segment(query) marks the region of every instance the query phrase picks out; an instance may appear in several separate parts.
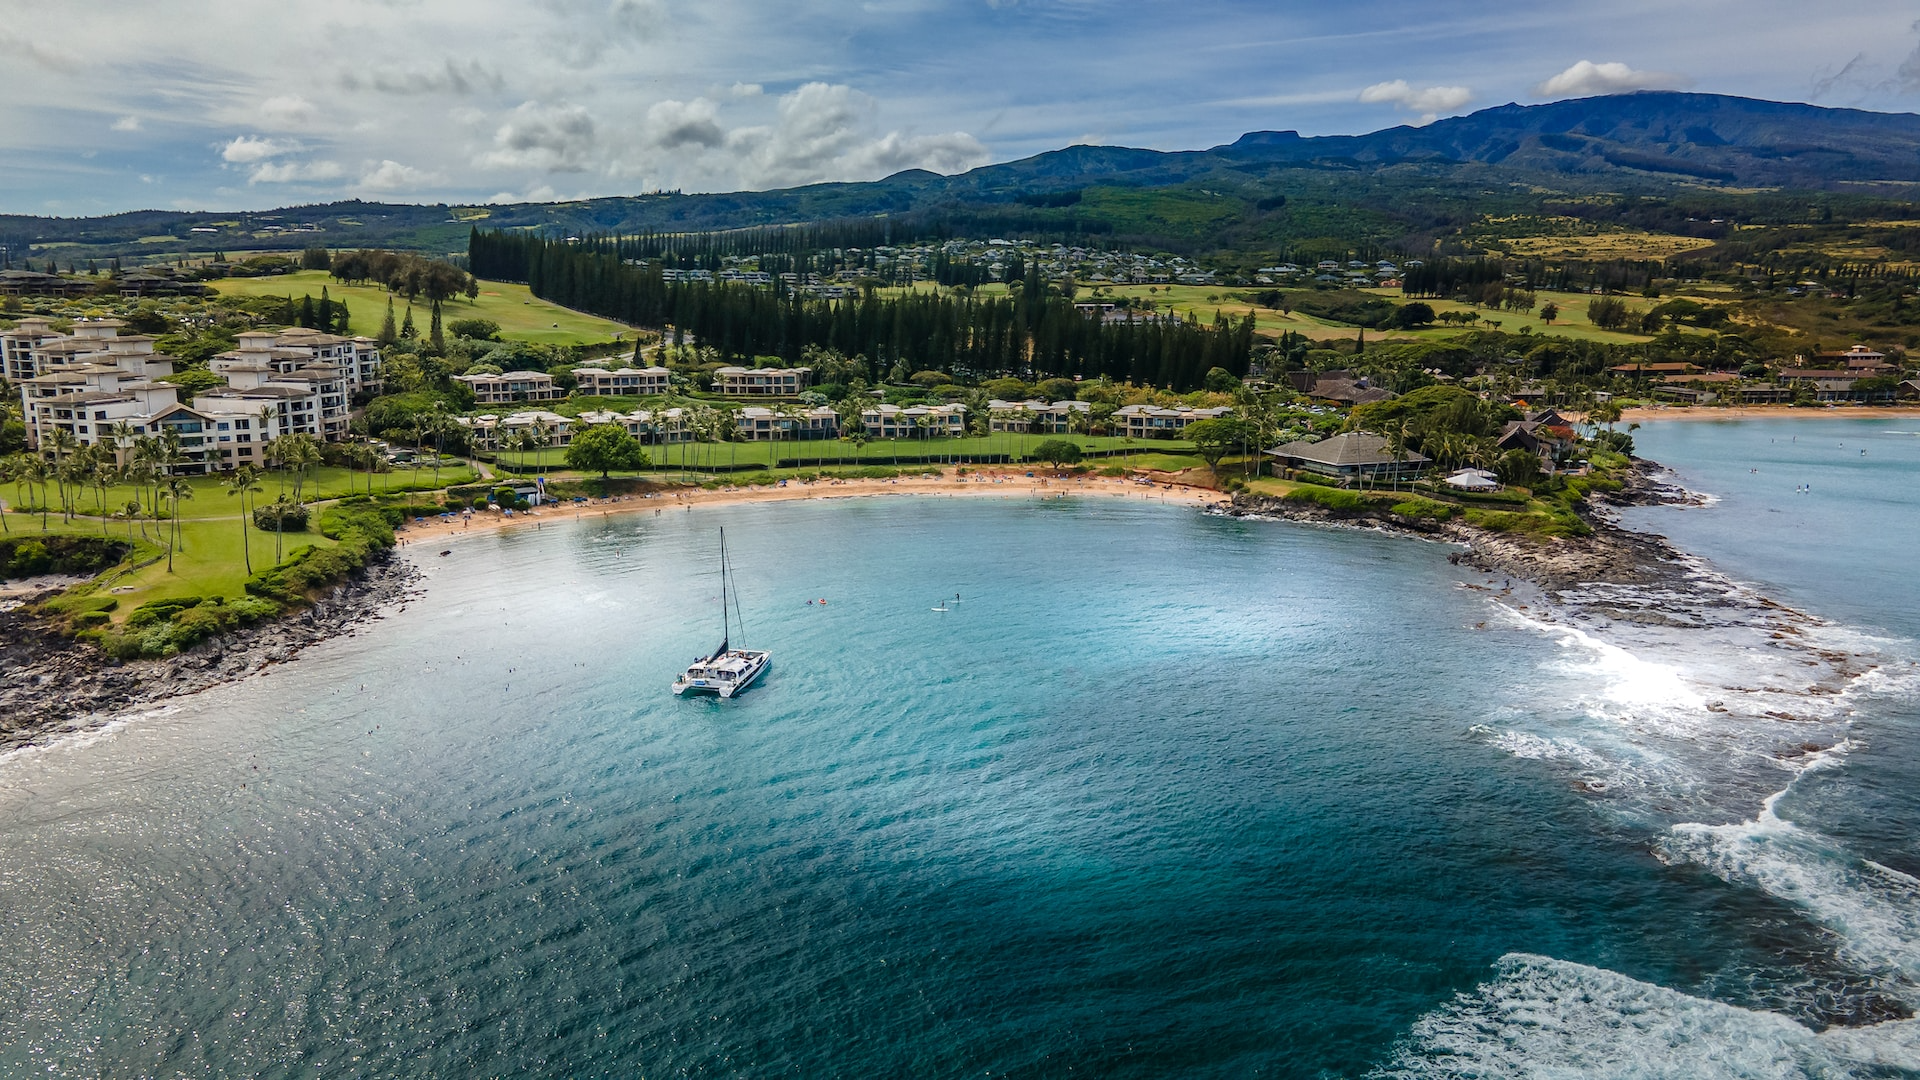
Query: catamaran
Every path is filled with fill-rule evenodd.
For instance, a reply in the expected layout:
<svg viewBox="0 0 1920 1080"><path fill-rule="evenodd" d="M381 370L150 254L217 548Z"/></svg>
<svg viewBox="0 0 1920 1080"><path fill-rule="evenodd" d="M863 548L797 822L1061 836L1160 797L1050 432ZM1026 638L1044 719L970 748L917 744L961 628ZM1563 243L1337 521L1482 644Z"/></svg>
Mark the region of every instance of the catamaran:
<svg viewBox="0 0 1920 1080"><path fill-rule="evenodd" d="M732 588L732 569L726 553L724 532L721 528L720 536L723 630L723 638L718 648L710 655L697 659L673 684L673 694L711 693L723 698L730 698L751 685L763 674L770 663L770 651L731 647L731 625L738 613L737 589ZM729 607L730 596L733 606Z"/></svg>

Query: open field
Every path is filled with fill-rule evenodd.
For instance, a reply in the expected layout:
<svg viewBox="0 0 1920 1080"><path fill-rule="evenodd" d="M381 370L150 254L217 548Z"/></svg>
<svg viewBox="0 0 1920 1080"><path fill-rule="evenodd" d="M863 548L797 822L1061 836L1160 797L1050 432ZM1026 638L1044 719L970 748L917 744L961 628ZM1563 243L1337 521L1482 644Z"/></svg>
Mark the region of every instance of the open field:
<svg viewBox="0 0 1920 1080"><path fill-rule="evenodd" d="M550 345L598 344L613 340L630 329L622 324L563 308L532 297L526 285L481 281L479 297L470 302L463 296L443 305L443 318L448 321L464 318L484 318L499 323L503 339ZM317 300L324 285L332 299L348 303L354 332L370 335L378 332L390 295L380 286L341 284L322 271L303 271L275 277L222 279L211 284L224 295L247 296L312 296ZM415 326L424 336L431 316L424 301L415 302ZM395 297L397 322L404 321L405 299Z"/></svg>

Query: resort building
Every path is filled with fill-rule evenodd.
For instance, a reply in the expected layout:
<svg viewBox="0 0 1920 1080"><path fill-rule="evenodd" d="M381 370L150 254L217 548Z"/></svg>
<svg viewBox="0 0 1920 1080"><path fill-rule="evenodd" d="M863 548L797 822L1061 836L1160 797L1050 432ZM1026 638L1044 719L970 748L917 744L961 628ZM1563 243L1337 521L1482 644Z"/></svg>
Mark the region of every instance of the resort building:
<svg viewBox="0 0 1920 1080"><path fill-rule="evenodd" d="M500 374L465 374L453 377L473 389L476 403L482 405L553 401L563 396L556 387L552 376L540 372L524 371L513 371Z"/></svg>
<svg viewBox="0 0 1920 1080"><path fill-rule="evenodd" d="M601 396L642 396L666 394L669 390L669 369L657 366L640 369L628 368L613 370L590 366L574 368L577 394Z"/></svg>
<svg viewBox="0 0 1920 1080"><path fill-rule="evenodd" d="M582 425L614 424L622 427L638 441L651 444L677 443L690 441L694 434L688 410L676 407L662 410L636 410L625 413L610 411L593 411L581 413L577 421Z"/></svg>
<svg viewBox="0 0 1920 1080"><path fill-rule="evenodd" d="M1167 408L1145 405L1132 405L1116 410L1111 419L1115 433L1131 438L1175 438L1190 424L1201 420L1216 419L1231 414L1231 409L1224 407L1196 408Z"/></svg>
<svg viewBox="0 0 1920 1080"><path fill-rule="evenodd" d="M467 429L472 447L477 451L496 453L516 451L516 438L523 433L531 434L542 447L564 447L570 444L576 420L546 410L527 410L500 416L490 414L455 418L455 422Z"/></svg>
<svg viewBox="0 0 1920 1080"><path fill-rule="evenodd" d="M832 439L840 435L840 417L833 409L823 406L785 411L753 406L740 410L736 420L737 431L744 440L751 441Z"/></svg>
<svg viewBox="0 0 1920 1080"><path fill-rule="evenodd" d="M12 349L29 342L19 368L37 373L17 380L29 445L41 448L58 430L82 445L120 445L131 439L171 430L180 436L185 461L175 471L193 473L263 464L263 445L282 434L300 433L331 442L346 437L351 406L351 376L346 368L314 360L312 349L280 350L272 333L242 335L242 349L215 357L209 367L229 384L203 392L186 404L177 385L162 380L173 373L173 360L154 351L154 337L143 335L119 336L116 319L75 323L73 334L47 338L44 325L18 328L7 345Z"/></svg>
<svg viewBox="0 0 1920 1080"><path fill-rule="evenodd" d="M1037 400L1015 402L993 399L988 402L989 414L989 429L994 432L1010 432L1034 434L1069 434L1074 426L1074 415L1090 416L1091 403L1073 400L1049 403Z"/></svg>
<svg viewBox="0 0 1920 1080"><path fill-rule="evenodd" d="M14 383L41 374L34 356L35 349L62 336L52 329L47 320L40 318L23 318L10 330L0 330L0 377Z"/></svg>
<svg viewBox="0 0 1920 1080"><path fill-rule="evenodd" d="M1367 432L1353 432L1334 436L1321 442L1296 441L1263 452L1274 459L1278 470L1309 473L1339 480L1343 486L1362 481L1374 483L1416 479L1431 463L1431 459L1411 449L1394 452L1384 437Z"/></svg>
<svg viewBox="0 0 1920 1080"><path fill-rule="evenodd" d="M864 409L861 414L862 429L869 435L878 438L959 437L967 433L967 408L959 404L902 407L888 404L879 404Z"/></svg>
<svg viewBox="0 0 1920 1080"><path fill-rule="evenodd" d="M793 397L805 390L811 383L812 372L810 368L776 369L751 369L734 366L718 368L713 374L713 389L722 395L748 397Z"/></svg>
<svg viewBox="0 0 1920 1080"><path fill-rule="evenodd" d="M238 335L238 348L217 355L209 361L209 368L217 374L229 375L236 371L288 375L308 367L324 366L337 372L344 382L349 396L357 392L376 394L381 388L382 359L377 343L369 338L348 338L304 328L291 328L281 331L246 332Z"/></svg>

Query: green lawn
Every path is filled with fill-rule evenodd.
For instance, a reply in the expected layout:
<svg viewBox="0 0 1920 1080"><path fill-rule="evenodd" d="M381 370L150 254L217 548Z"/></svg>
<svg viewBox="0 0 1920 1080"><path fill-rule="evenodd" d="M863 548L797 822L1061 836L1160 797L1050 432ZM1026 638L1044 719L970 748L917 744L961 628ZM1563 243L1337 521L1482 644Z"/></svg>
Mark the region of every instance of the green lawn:
<svg viewBox="0 0 1920 1080"><path fill-rule="evenodd" d="M216 519L182 519L171 574L164 558L120 576L104 579L96 595L115 597L121 601L114 615L116 623L146 601L192 596L242 597L248 572L242 549L243 535L237 510L227 517ZM275 535L250 528L244 533L256 572L274 565ZM79 519L66 524L57 514L49 517L48 533L100 536L100 521ZM311 528L307 532L286 534L281 548L286 555L305 545L330 546L334 543ZM40 518L8 513L7 522L16 536L39 535ZM166 522L146 522L147 541L163 549L170 532ZM109 522L108 533L120 537L127 536L128 522ZM133 533L137 539L141 533L136 523Z"/></svg>
<svg viewBox="0 0 1920 1080"><path fill-rule="evenodd" d="M1107 436L1046 436L1003 433L984 437L874 440L859 448L846 440L825 440L678 444L646 447L655 469L704 469L771 465L775 452L781 460L803 466L821 459L886 465L898 458L942 457L956 461L996 455L1024 456L1048 438L1067 438L1087 450L1124 450L1130 453L1152 453L1190 449L1189 444L1173 441L1143 441ZM536 468L565 469L565 449L549 448L533 453L503 452L496 456L502 471Z"/></svg>
<svg viewBox="0 0 1920 1080"><path fill-rule="evenodd" d="M462 297L443 305L443 319L486 318L502 326L502 338L556 346L605 343L630 330L622 324L571 310L532 297L525 285L481 281L479 296L472 302ZM322 271L303 271L283 276L223 279L212 283L222 294L242 296L312 296L317 300L324 285L333 299L348 303L354 333L376 335L384 317L389 294L380 286L344 285ZM424 336L431 316L426 303L416 301L415 326ZM404 298L395 298L397 322L403 320L406 305Z"/></svg>
<svg viewBox="0 0 1920 1080"><path fill-rule="evenodd" d="M372 476L372 493L430 490L476 480L479 474L466 463L442 465L436 482L433 468L397 468ZM238 513L238 497L226 494L226 476L217 475L186 478L193 495L182 502L182 519L224 517ZM368 474L325 465L309 472L301 494L305 500L330 499L367 491ZM292 474L269 470L260 476L261 493L248 498L270 503L284 490L291 498ZM106 489L104 502L109 514L124 507L136 497L132 485L116 484ZM0 499L10 506L38 505L39 492L9 485L0 489ZM76 512L95 514L100 503L96 490L88 487L73 500ZM61 506L57 485L47 485L48 502L57 514ZM140 494L143 506L147 505L148 493Z"/></svg>

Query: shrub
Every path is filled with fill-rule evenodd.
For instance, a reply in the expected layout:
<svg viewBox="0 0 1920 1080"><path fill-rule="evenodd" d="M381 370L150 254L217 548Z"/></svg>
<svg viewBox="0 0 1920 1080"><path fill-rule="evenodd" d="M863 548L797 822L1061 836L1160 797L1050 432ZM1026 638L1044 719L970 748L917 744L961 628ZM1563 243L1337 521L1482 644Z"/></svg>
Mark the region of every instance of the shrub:
<svg viewBox="0 0 1920 1080"><path fill-rule="evenodd" d="M1353 512L1365 509L1370 501L1357 492L1336 488L1302 487L1289 492L1284 498L1289 501L1315 504L1330 510L1342 512Z"/></svg>
<svg viewBox="0 0 1920 1080"><path fill-rule="evenodd" d="M264 532L305 532L309 523L309 510L306 506L281 499L263 506L257 506L252 513L253 521L256 528Z"/></svg>
<svg viewBox="0 0 1920 1080"><path fill-rule="evenodd" d="M1400 516L1419 520L1448 521L1456 514L1456 508L1448 504L1420 497L1415 497L1393 505L1392 512Z"/></svg>

